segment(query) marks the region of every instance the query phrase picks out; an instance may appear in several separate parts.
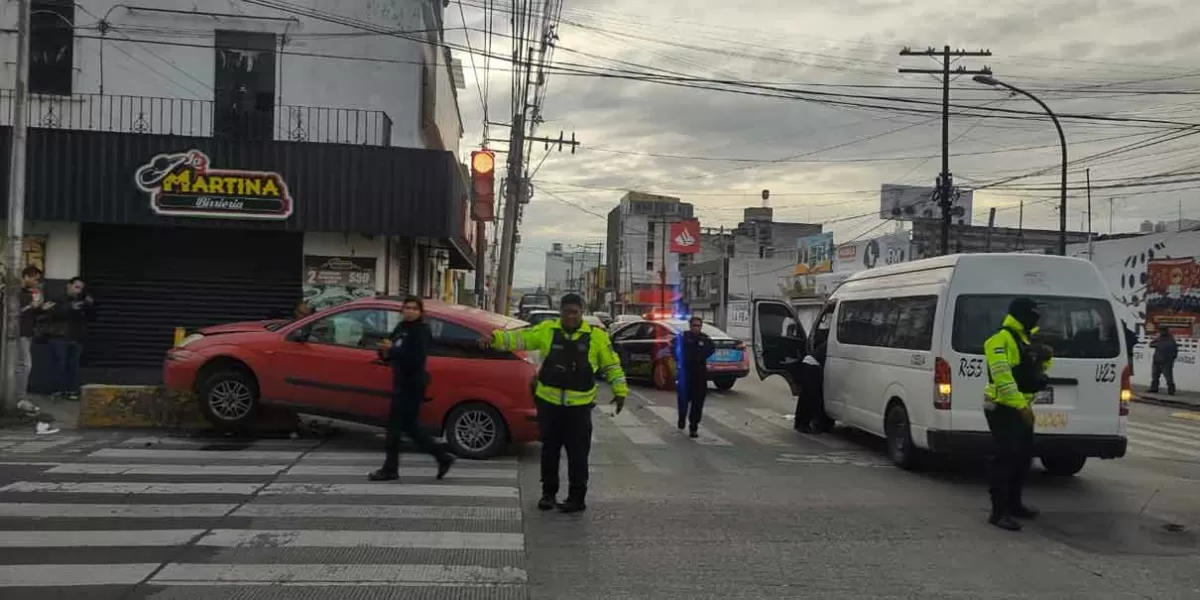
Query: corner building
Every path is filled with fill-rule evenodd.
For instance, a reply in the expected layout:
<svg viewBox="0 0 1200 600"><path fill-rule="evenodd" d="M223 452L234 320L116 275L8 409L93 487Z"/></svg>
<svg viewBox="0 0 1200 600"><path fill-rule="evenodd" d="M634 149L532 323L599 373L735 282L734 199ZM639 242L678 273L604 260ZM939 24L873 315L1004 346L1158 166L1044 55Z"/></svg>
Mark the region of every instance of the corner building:
<svg viewBox="0 0 1200 600"><path fill-rule="evenodd" d="M319 306L377 293L408 294L451 301L460 272L474 270L474 233L465 170L458 155L462 128L457 101L462 68L441 45L444 3L415 0L374 3L345 0L320 3L321 9L275 9L221 0L163 0L134 7L110 0L33 0L24 261L43 268L51 295L75 274L85 277L97 302L97 317L85 341L83 381L91 383L157 384L163 355L173 342L174 330L288 314L302 298ZM13 116L15 59L0 65L0 196L7 203ZM16 56L15 35L0 36L0 55ZM15 28L16 6L6 6L0 17L0 28ZM375 30L421 32L402 36L382 34Z"/></svg>

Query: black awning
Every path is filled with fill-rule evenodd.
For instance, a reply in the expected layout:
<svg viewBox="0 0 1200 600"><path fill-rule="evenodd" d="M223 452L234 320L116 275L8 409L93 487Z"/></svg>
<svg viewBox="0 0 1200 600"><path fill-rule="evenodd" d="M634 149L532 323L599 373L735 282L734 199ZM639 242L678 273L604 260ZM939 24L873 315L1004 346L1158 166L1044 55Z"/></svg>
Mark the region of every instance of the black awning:
<svg viewBox="0 0 1200 600"><path fill-rule="evenodd" d="M457 158L449 151L281 141L251 141L158 135L30 128L26 212L28 219L95 223L345 232L448 239L461 237L463 219L461 210L466 190ZM9 128L0 128L0 177L7 182ZM205 164L208 175L182 173L194 164ZM174 177L171 194L161 192L166 176ZM170 173L158 169L172 164L183 170ZM6 192L7 185L0 186L0 201Z"/></svg>

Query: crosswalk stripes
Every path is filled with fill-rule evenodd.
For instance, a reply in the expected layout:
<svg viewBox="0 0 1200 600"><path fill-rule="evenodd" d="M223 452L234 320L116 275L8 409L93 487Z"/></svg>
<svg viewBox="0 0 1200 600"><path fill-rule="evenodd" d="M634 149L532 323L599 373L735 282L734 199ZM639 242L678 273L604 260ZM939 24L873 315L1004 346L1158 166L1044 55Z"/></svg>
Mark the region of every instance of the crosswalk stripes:
<svg viewBox="0 0 1200 600"><path fill-rule="evenodd" d="M1127 426L1130 456L1139 456L1151 458L1186 460L1200 460L1200 423L1182 421L1176 422L1160 421L1151 423L1147 422L1129 422Z"/></svg>
<svg viewBox="0 0 1200 600"><path fill-rule="evenodd" d="M39 461L37 456L6 457L6 464L19 466L16 477L0 485L0 597L13 600L56 597L89 598L137 586L150 597L191 598L287 598L280 588L296 589L294 597L363 598L456 598L485 593L490 598L525 598L524 541L516 459L509 457L484 462L462 462L442 481L434 480L434 462L427 456L403 455L400 483L365 482L365 474L380 463L380 454L325 447L311 449L313 442L276 443L242 450L200 450L203 444L180 440L153 440L154 448L142 448L146 441L132 438L67 461Z"/></svg>

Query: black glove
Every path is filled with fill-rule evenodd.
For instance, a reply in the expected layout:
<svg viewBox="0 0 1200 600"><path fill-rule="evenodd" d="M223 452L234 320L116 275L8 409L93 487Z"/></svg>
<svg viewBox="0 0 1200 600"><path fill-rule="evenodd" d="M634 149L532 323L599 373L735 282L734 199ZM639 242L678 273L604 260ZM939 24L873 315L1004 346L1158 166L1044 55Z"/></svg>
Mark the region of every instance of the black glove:
<svg viewBox="0 0 1200 600"><path fill-rule="evenodd" d="M626 400L625 396L614 396L614 397L610 404L616 404L616 410L615 414L620 414L624 408Z"/></svg>

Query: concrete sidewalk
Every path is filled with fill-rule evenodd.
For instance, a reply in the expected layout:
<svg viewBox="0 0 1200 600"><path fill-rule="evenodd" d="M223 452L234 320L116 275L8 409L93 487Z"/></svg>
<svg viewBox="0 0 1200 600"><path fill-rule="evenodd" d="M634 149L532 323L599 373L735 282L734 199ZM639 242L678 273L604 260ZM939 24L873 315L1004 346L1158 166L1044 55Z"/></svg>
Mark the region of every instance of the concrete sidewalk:
<svg viewBox="0 0 1200 600"><path fill-rule="evenodd" d="M1150 393L1147 387L1134 385L1135 401L1146 403L1195 409L1200 410L1200 393L1187 391L1177 391L1175 395L1169 395L1164 392L1156 393Z"/></svg>

